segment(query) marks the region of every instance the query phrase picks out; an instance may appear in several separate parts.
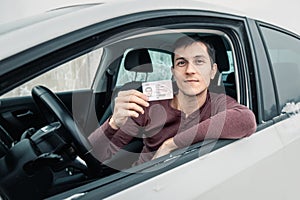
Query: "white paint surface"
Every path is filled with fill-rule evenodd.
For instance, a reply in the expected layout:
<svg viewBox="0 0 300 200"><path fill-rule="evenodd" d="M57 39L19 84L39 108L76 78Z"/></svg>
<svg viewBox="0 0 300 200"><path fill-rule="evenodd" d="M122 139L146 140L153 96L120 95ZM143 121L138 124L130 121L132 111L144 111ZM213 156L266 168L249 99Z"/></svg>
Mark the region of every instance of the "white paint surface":
<svg viewBox="0 0 300 200"><path fill-rule="evenodd" d="M242 0L202 0L200 1L226 7L231 9L240 11L248 15L258 19L261 19L268 22L273 23L300 34L300 24L297 22L300 17L300 13L298 8L299 4L297 0L276 1L268 0L254 0L250 1ZM0 24L3 23L16 20L24 17L33 15L53 8L65 6L73 4L84 3L90 3L101 2L101 0L41 0L43 1L35 0L1 0L0 7ZM143 1L152 1L150 0L140 0ZM106 0L111 1L113 0Z"/></svg>

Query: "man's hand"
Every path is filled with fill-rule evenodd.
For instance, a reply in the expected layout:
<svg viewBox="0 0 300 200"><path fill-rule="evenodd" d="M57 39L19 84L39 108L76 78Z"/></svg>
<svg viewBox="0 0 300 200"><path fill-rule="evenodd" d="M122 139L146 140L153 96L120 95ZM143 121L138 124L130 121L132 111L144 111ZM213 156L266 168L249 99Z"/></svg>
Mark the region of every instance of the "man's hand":
<svg viewBox="0 0 300 200"><path fill-rule="evenodd" d="M168 154L172 151L178 148L178 147L174 142L173 138L171 138L167 140L162 144L153 157L152 160L157 158Z"/></svg>
<svg viewBox="0 0 300 200"><path fill-rule="evenodd" d="M149 103L147 102L148 98L146 95L136 90L130 90L126 91L120 91L117 96L115 100L115 104L113 114L109 122L109 125L114 129L118 129L127 121L128 117L133 117L137 118L140 114L144 114L144 110L143 107L148 107Z"/></svg>

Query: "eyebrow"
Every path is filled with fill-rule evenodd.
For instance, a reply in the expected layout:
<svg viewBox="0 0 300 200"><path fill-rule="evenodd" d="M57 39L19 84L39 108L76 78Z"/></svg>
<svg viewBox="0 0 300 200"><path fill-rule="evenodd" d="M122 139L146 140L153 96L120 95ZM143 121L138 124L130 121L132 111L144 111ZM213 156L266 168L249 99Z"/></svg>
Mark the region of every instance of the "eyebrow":
<svg viewBox="0 0 300 200"><path fill-rule="evenodd" d="M185 58L183 57L179 57L174 60L176 61L178 60L182 60L189 61ZM192 58L207 58L203 55L197 55Z"/></svg>
<svg viewBox="0 0 300 200"><path fill-rule="evenodd" d="M203 55L197 55L195 56L193 57L195 58L207 58Z"/></svg>
<svg viewBox="0 0 300 200"><path fill-rule="evenodd" d="M183 57L178 57L180 58L176 58L175 61L179 60L183 60L187 61L188 60Z"/></svg>

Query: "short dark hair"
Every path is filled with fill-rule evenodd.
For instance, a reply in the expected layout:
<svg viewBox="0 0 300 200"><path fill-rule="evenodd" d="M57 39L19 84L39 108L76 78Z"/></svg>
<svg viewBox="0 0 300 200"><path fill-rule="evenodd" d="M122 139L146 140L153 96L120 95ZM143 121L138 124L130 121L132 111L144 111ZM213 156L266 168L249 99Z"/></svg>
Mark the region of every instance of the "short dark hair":
<svg viewBox="0 0 300 200"><path fill-rule="evenodd" d="M174 63L175 53L174 55L175 50L182 47L186 47L191 45L196 42L200 42L202 43L206 46L210 59L212 66L216 61L215 50L213 46L211 45L209 41L205 40L205 38L202 38L198 35L196 34L192 34L194 35L187 35L183 36L176 40L176 41L173 46L172 57L172 63L174 68Z"/></svg>

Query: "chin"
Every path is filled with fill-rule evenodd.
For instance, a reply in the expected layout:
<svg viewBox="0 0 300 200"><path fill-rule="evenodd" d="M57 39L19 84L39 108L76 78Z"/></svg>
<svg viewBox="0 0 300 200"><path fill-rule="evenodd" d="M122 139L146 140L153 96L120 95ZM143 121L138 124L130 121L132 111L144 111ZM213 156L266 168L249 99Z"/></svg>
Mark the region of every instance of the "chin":
<svg viewBox="0 0 300 200"><path fill-rule="evenodd" d="M182 92L185 96L194 97L204 94L206 91L207 93L207 89L201 90L198 89L197 91L195 90L188 89L190 90L181 91L181 94Z"/></svg>

